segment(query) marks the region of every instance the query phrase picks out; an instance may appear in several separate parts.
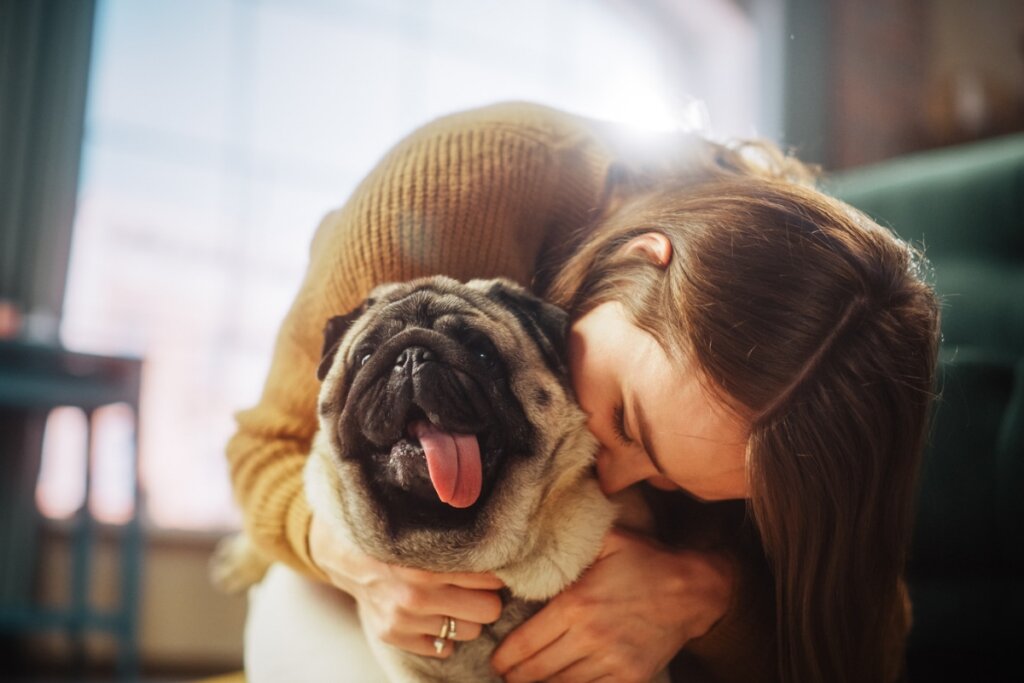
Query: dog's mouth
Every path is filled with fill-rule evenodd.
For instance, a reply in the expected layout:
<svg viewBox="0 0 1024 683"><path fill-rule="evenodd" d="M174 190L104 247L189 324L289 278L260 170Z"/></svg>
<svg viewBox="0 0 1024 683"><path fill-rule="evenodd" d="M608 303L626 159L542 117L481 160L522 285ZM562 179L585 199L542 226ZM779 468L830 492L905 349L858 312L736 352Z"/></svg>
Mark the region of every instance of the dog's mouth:
<svg viewBox="0 0 1024 683"><path fill-rule="evenodd" d="M418 441L423 453L431 483L440 501L456 508L465 508L474 504L479 497L482 485L482 469L479 443L476 435L448 432L425 420L419 420L409 424L408 433Z"/></svg>
<svg viewBox="0 0 1024 683"><path fill-rule="evenodd" d="M410 497L426 508L439 507L454 511L472 508L486 498L496 469L503 458L502 440L494 428L475 433L463 433L432 422L420 408L414 406L406 420L405 434L388 448L376 450L371 457L374 479L384 488L387 498Z"/></svg>

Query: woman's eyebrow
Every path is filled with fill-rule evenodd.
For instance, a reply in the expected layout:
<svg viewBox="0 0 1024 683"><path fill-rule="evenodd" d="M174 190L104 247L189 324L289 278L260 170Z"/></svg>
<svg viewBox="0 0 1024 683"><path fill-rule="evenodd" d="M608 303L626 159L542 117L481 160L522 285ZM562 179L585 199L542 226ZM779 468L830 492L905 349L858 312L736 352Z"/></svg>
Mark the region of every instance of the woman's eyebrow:
<svg viewBox="0 0 1024 683"><path fill-rule="evenodd" d="M639 432L638 436L646 452L650 458L656 469L663 476L668 477L659 457L655 451L650 435L650 426L640 402L635 394L631 398L631 407Z"/></svg>

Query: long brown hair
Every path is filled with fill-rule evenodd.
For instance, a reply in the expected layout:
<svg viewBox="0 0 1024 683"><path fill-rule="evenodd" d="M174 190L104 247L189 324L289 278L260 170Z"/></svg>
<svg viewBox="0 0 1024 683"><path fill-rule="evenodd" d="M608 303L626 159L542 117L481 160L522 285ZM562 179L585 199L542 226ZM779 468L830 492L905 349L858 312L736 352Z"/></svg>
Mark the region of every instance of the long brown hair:
<svg viewBox="0 0 1024 683"><path fill-rule="evenodd" d="M669 355L694 359L708 389L752 422L747 454L748 504L774 577L780 677L786 681L881 681L896 676L908 622L902 578L911 528L915 484L931 400L938 339L938 304L924 277L923 259L915 250L853 208L814 189L810 173L766 144L758 146L754 161L740 151L708 144L706 172L677 179L636 178L568 263L546 294L577 317L605 300L621 301L639 327L653 334ZM652 230L662 233L673 243L673 258L664 270L621 249L632 237Z"/></svg>

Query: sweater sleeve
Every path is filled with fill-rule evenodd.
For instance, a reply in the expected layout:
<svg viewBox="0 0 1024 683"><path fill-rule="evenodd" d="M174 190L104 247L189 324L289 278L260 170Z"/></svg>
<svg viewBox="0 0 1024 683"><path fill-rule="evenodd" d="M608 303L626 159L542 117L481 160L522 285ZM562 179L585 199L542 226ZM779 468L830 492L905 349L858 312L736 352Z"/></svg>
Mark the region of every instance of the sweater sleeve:
<svg viewBox="0 0 1024 683"><path fill-rule="evenodd" d="M702 502L680 491L662 491L644 486L643 493L656 521L658 538L670 547L713 553L728 560L734 569L734 589L729 609L704 636L689 641L671 663L672 680L711 681L715 683L770 683L778 680L773 579L756 530L747 514L745 502L737 500Z"/></svg>
<svg viewBox="0 0 1024 683"><path fill-rule="evenodd" d="M717 683L773 683L779 680L779 675L776 652L776 635L771 586L765 582L766 577L750 565L740 563L736 594L728 612L703 636L689 642L673 664L682 667L678 671L686 671L688 666L696 666L703 676ZM673 680L687 680L687 676L677 676L674 669Z"/></svg>
<svg viewBox="0 0 1024 683"><path fill-rule="evenodd" d="M532 104L505 104L446 117L425 126L397 145L360 184L345 205L325 218L316 232L304 281L278 333L269 373L258 405L237 415L237 431L226 447L234 495L241 508L246 532L263 554L310 574L317 575L306 541L312 514L303 491L302 472L316 427L317 369L324 325L329 317L353 310L376 284L442 273L460 279L503 276L529 285L540 253L564 227L566 233L600 201L607 163L601 150L573 118Z"/></svg>

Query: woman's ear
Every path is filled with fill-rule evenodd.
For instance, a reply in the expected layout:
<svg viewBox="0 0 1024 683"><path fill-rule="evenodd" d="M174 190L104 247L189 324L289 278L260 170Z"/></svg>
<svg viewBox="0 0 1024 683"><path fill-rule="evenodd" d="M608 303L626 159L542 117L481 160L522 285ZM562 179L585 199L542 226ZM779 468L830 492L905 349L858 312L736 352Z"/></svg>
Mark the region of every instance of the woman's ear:
<svg viewBox="0 0 1024 683"><path fill-rule="evenodd" d="M663 233L651 231L644 233L633 238L623 246L624 253L640 256L644 258L654 265L663 269L667 267L671 260L673 251L671 241Z"/></svg>

